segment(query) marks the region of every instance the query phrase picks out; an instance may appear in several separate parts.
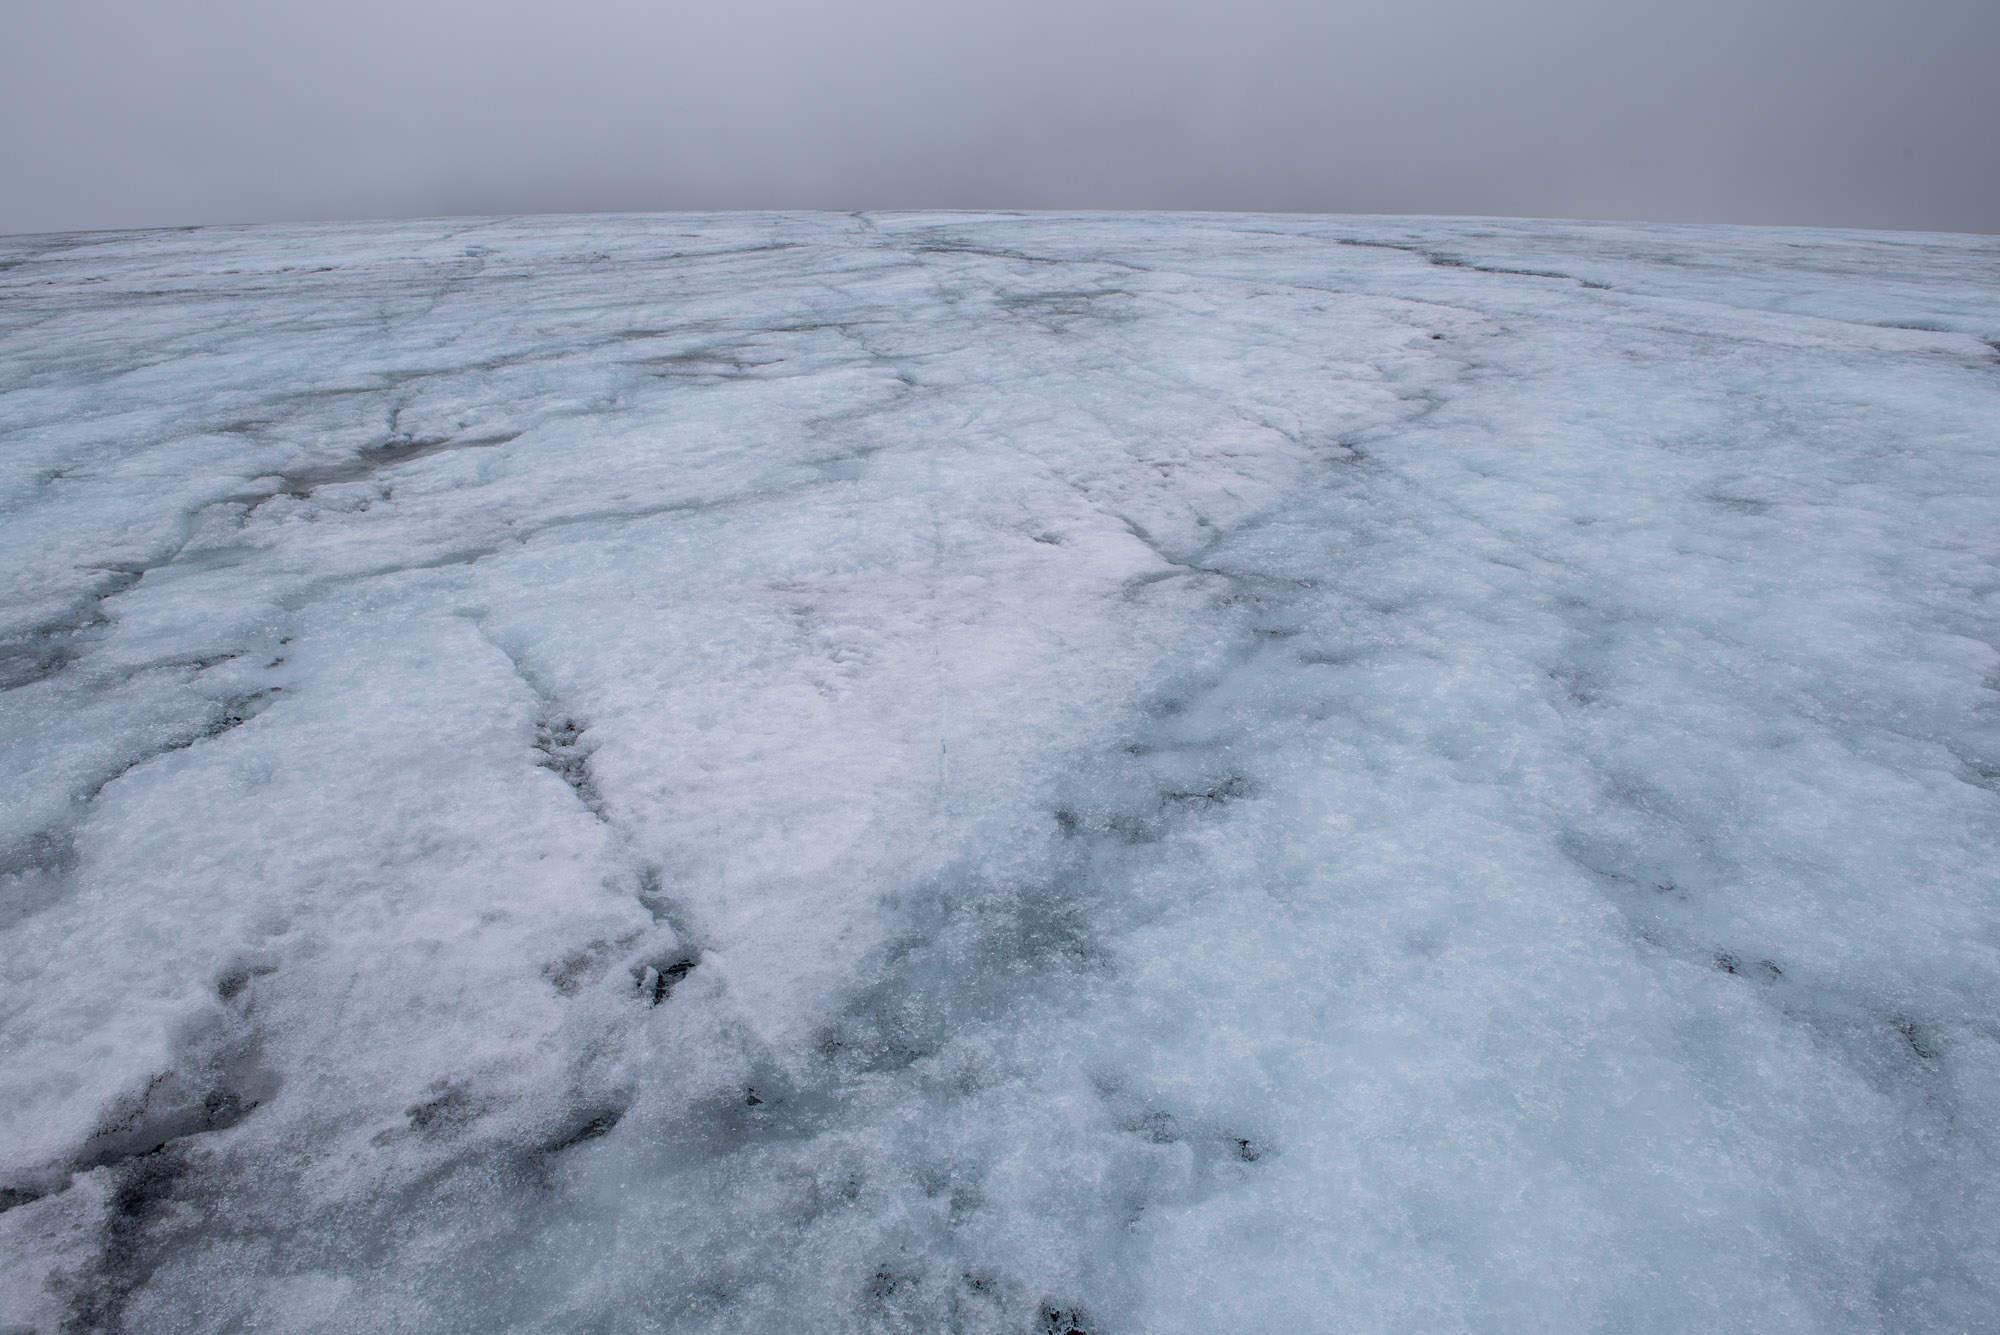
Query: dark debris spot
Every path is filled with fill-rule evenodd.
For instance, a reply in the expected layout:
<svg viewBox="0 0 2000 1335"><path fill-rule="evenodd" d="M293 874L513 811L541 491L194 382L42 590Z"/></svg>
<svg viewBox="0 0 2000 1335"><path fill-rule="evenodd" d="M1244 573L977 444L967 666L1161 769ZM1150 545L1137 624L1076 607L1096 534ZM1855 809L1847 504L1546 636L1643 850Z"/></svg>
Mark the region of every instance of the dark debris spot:
<svg viewBox="0 0 2000 1335"><path fill-rule="evenodd" d="M1044 1304L1041 1314L1041 1330L1044 1335L1089 1335L1081 1310Z"/></svg>
<svg viewBox="0 0 2000 1335"><path fill-rule="evenodd" d="M606 969L609 957L616 948L613 942L600 939L568 952L561 959L544 966L543 975L561 996L574 996L588 983L602 976Z"/></svg>
<svg viewBox="0 0 2000 1335"><path fill-rule="evenodd" d="M584 730L584 726L571 718L563 718L559 720L545 720L540 726L538 740L540 744L557 748L568 748L574 746Z"/></svg>
<svg viewBox="0 0 2000 1335"><path fill-rule="evenodd" d="M256 1104L234 1089L223 1087L209 1090L204 1094L202 1104L206 1130L230 1126L240 1121Z"/></svg>
<svg viewBox="0 0 2000 1335"><path fill-rule="evenodd" d="M1771 960L1765 959L1749 961L1731 952L1718 952L1714 958L1714 966L1719 970L1729 974L1749 977L1761 982L1772 983L1783 977L1783 970ZM1672 889L1668 886L1662 889Z"/></svg>
<svg viewBox="0 0 2000 1335"><path fill-rule="evenodd" d="M698 961L694 955L683 953L664 960L644 964L634 968L635 982L642 996L651 1005L658 1005L669 996L673 988L695 968Z"/></svg>
<svg viewBox="0 0 2000 1335"><path fill-rule="evenodd" d="M1197 791L1170 791L1164 795L1167 800L1199 809L1211 809L1251 796L1254 792L1254 786L1248 778L1239 774L1232 774L1222 781L1206 789Z"/></svg>
<svg viewBox="0 0 2000 1335"><path fill-rule="evenodd" d="M1942 1050L1930 1035L1914 1020L1903 1018L1895 1021L1895 1027L1915 1054L1924 1061L1934 1061L1942 1055Z"/></svg>
<svg viewBox="0 0 2000 1335"><path fill-rule="evenodd" d="M283 687L273 687L232 699L225 703L221 716L205 730L204 737L213 738L241 726L257 716L268 705L270 696L282 692Z"/></svg>
<svg viewBox="0 0 2000 1335"><path fill-rule="evenodd" d="M1959 746L1952 745L1947 747L1964 768L1960 776L1962 780L1974 786L2000 793L2000 763L1981 755L1971 754ZM1987 690L2000 690L2000 675L1984 683Z"/></svg>
<svg viewBox="0 0 2000 1335"><path fill-rule="evenodd" d="M1735 513L1751 516L1759 516L1769 513L1774 507L1773 503L1755 498L1738 496L1721 493L1711 493L1701 497L1704 501Z"/></svg>
<svg viewBox="0 0 2000 1335"><path fill-rule="evenodd" d="M597 1112L573 1126L544 1145L542 1150L547 1154L556 1154L604 1136L614 1129L622 1119L625 1109L613 1107Z"/></svg>
<svg viewBox="0 0 2000 1335"><path fill-rule="evenodd" d="M569 786L588 809L601 818L604 813L603 802L597 790L589 766L591 747L583 741L588 724L568 716L558 716L543 719L537 726L536 749L543 754L536 764L553 772Z"/></svg>
<svg viewBox="0 0 2000 1335"><path fill-rule="evenodd" d="M468 1090L461 1085L449 1084L435 1097L412 1106L404 1111L413 1129L436 1134L446 1133L459 1128L476 1119L478 1111Z"/></svg>
<svg viewBox="0 0 2000 1335"><path fill-rule="evenodd" d="M1604 686L1600 678L1579 664L1565 663L1549 671L1547 675L1562 687L1566 696L1575 703L1587 705L1599 702L1604 697Z"/></svg>
<svg viewBox="0 0 2000 1335"><path fill-rule="evenodd" d="M0 1214L19 1206L28 1204L41 1198L42 1193L20 1188L0 1187Z"/></svg>
<svg viewBox="0 0 2000 1335"><path fill-rule="evenodd" d="M245 991L254 978L275 972L277 966L266 964L236 966L224 973L217 981L216 988L218 997L225 1001L233 1000Z"/></svg>

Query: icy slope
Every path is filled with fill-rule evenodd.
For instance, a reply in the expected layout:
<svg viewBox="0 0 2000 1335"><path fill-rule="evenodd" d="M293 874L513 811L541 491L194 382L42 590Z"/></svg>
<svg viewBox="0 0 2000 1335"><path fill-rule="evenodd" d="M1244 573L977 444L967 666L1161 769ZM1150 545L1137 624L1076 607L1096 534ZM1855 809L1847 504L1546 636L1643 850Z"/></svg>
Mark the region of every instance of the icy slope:
<svg viewBox="0 0 2000 1335"><path fill-rule="evenodd" d="M0 755L0 1324L36 1330L971 1332L1936 1331L1985 1328L2000 1284L2000 241L1963 237L1322 218L896 215L620 218L0 239Z"/></svg>

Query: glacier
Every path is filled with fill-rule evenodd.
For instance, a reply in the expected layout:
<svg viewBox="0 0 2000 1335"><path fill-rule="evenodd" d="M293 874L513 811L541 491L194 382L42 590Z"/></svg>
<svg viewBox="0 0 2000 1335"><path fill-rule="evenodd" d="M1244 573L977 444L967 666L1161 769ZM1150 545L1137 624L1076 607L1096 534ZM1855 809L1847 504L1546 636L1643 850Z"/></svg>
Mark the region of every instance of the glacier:
<svg viewBox="0 0 2000 1335"><path fill-rule="evenodd" d="M669 214L0 237L0 757L0 1331L1020 1332L1975 1331L2000 1307L2000 238L1919 234L1316 215Z"/></svg>

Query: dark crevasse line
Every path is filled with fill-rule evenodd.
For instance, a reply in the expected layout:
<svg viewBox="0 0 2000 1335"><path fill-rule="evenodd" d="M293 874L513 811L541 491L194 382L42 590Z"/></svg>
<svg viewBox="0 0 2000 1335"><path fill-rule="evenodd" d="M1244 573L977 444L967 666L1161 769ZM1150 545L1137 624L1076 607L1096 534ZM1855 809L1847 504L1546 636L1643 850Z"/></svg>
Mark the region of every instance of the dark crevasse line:
<svg viewBox="0 0 2000 1335"><path fill-rule="evenodd" d="M277 966L255 958L230 967L214 984L221 1006L184 1031L169 1066L145 1086L106 1109L94 1133L66 1163L50 1166L29 1184L4 1193L7 1207L25 1205L70 1189L76 1173L109 1173L87 1263L57 1270L49 1279L51 1294L65 1313L63 1331L110 1335L129 1330L127 1308L170 1254L158 1245L158 1236L180 1210L214 1208L199 1190L206 1136L236 1127L279 1092L284 1077L267 1062L253 984Z"/></svg>
<svg viewBox="0 0 2000 1335"><path fill-rule="evenodd" d="M357 1256L420 1240L392 1221L448 1202L468 1177L500 1185L509 1197L545 1195L565 1156L613 1133L626 1113L627 1095L586 1078L549 1093L551 1106L524 1138L497 1143L478 1134L479 1120L493 1110L478 1087L445 1082L405 1110L409 1135L445 1148L443 1165L414 1181L398 1183L391 1197L364 1209L342 1200L328 1213L269 1198L272 1164L206 1137L236 1127L279 1091L282 1075L266 1063L257 1005L260 989L287 984L281 968L268 957L246 957L223 972L213 990L222 1004L178 1048L168 1068L143 1091L108 1111L101 1126L73 1159L51 1171L42 1187L13 1191L6 1204L26 1205L66 1186L69 1173L101 1170L111 1176L89 1259L56 1271L52 1291L67 1313L64 1329L107 1333L159 1329L160 1314L184 1311L177 1301L162 1302L153 1277L170 1274L188 1253L231 1241L274 1250L281 1271L289 1258L304 1270L330 1238ZM658 929L591 943L550 962L542 977L557 994L573 998L622 961L630 975L626 990L634 1006L659 1007L698 967L701 949L671 924L685 919L665 893L657 868L642 867L627 880ZM539 703L534 765L553 771L598 822L611 822L588 765L587 729L566 714L539 674L508 656ZM310 1158L286 1165L279 1176L311 1171ZM457 1315L441 1315L438 1329L459 1328ZM518 1200L486 1202L504 1214ZM479 1306L470 1296L461 1299L464 1311Z"/></svg>
<svg viewBox="0 0 2000 1335"><path fill-rule="evenodd" d="M1612 285L1556 272L1478 264L1454 254L1416 243L1401 243L1345 237L1330 237L1337 245L1398 251L1418 256L1433 266L1499 276L1527 277L1577 283L1581 288L1593 290L1611 290ZM1272 233L1303 239L1314 239L1298 233Z"/></svg>
<svg viewBox="0 0 2000 1335"><path fill-rule="evenodd" d="M148 567L107 569L84 596L78 599L66 615L48 620L0 641L0 692L44 682L72 667L87 651L94 637L111 623L102 604L136 585Z"/></svg>
<svg viewBox="0 0 2000 1335"><path fill-rule="evenodd" d="M1236 526L1189 549L1126 523L1171 569L1126 586L1134 604L1171 587L1208 590L1206 630L1226 640L1219 669L1156 684L1114 747L1047 779L1046 826L1018 832L1038 853L999 877L970 852L955 870L899 891L900 938L854 964L859 984L827 1013L806 1061L741 1031L696 952L633 956L619 941L595 942L551 959L540 983L581 1005L609 977L628 1009L589 1034L573 1097L532 1131L486 1136L478 1086L440 1086L409 1105L396 1134L440 1149L441 1165L368 1201L291 1213L292 1200L251 1201L269 1169L188 1138L110 1165L121 1181L94 1297L78 1297L76 1321L107 1329L171 1291L152 1280L200 1244L256 1252L267 1276L307 1276L329 1256L359 1258L388 1288L432 1286L433 1329L796 1329L967 1330L1105 1335L1132 1328L1136 1232L1169 1206L1281 1173L1299 1146L1256 1117L1195 1112L1111 1060L1077 1064L1070 1050L1039 1051L1033 1034L1114 1023L1135 1001L1119 945L1132 923L1158 911L1138 887L1208 836L1237 840L1263 807L1297 796L1299 752L1261 745L1272 700L1295 711L1277 725L1305 737L1341 697L1303 684L1386 658L1414 685L1433 684L1419 639L1383 628L1428 609L1395 587L1391 542L1416 555L1452 549L1469 513L1395 475L1410 457L1390 434L1323 452L1331 482L1265 524ZM1911 1121L1915 1153L1939 1126L1976 1119L1942 1075L1967 1068L1975 1027L1927 999L1874 995L1817 981L1792 953L1674 907L1737 885L1701 826L1583 737L1571 749L1605 776L1598 803L1565 795L1548 827L1553 847L1625 914L1629 934L1604 937L1609 952L1635 945L1669 977L1757 998L1894 1091L1913 1092L1942 1110L1936 1122ZM1556 618L1529 654L1535 686L1567 727L1621 704L1621 683L1602 661L1621 644L1617 601L1551 587L1508 610ZM619 798L595 767L590 711L528 679L539 705L519 757L565 783L553 796L616 828ZM659 1034L729 1053L716 1079L685 1089L590 1074ZM594 1238L608 1254L625 1234L649 1241L658 1254L585 1294L575 1285L589 1258L563 1240L602 1214L618 1227ZM1009 1157L1055 1156L1070 1141L1070 1180L1103 1185L1087 1207L1065 1208L1060 1191L1006 1197ZM438 1276L413 1258L438 1241L405 1220L473 1220L453 1246L486 1268L476 1275ZM663 861L630 851L622 881L660 923L680 912ZM1044 1137L1022 1117L1003 1144L972 1133L997 1110L1019 1115L1009 1090L1054 1129ZM246 963L216 981L222 1001L257 996L263 975ZM1041 1253L999 1226L1010 1213L1029 1215L1052 1244ZM606 1194L621 1168L649 1199L639 1207ZM1977 1220L1939 1194L1929 1220ZM808 1242L824 1249L826 1275L800 1274ZM1059 1088L1037 1064L1077 1067L1074 1086ZM1312 531L1341 524L1352 542L1316 546ZM1348 502L1339 516L1311 513L1334 494Z"/></svg>
<svg viewBox="0 0 2000 1335"><path fill-rule="evenodd" d="M650 1134L714 1147L669 1179L778 1179L803 1169L799 1147L823 1144L849 1185L828 1184L833 1201L949 1180L976 1215L979 1187L1005 1148L953 1142L912 1154L916 1164L861 1166L836 1147L869 1126L911 1117L933 1124L980 1120L980 1087L956 1094L942 1075L996 1028L1044 1023L1063 995L1115 1008L1119 984L1103 946L1131 912L1128 883L1180 829L1227 819L1234 805L1253 798L1263 780L1230 760L1225 737L1192 738L1182 720L1232 684L1227 670L1218 680L1163 687L1138 716L1138 730L1075 779L1049 812L1055 829L1039 874L993 883L973 869L903 895L898 914L904 929L872 982L823 1024L812 1062L751 1075L738 1108L691 1109L650 1122ZM890 1238L857 1254L843 1310L826 1313L842 1329L1018 1329L1040 1319L1098 1332L1129 1328L1126 1277L1087 1265L1036 1273L955 1225L947 1212L920 1244ZM1133 1184L1100 1209L1046 1222L1077 1256L1115 1257L1147 1202L1153 1161L1161 1154L1188 1154L1215 1188L1269 1153L1265 1130L1189 1117L1109 1072L1097 1072L1085 1121L1112 1142L1104 1175ZM1180 577L1206 580L1215 615L1233 627L1236 663L1271 651L1263 623L1289 620L1282 599L1297 581L1204 571L1198 557L1180 563ZM752 1269L659 1275L656 1316L672 1325L690 1294L742 1293L758 1283ZM698 1224L724 1236L789 1236L825 1224L826 1215L809 1209L804 1219L732 1218L726 1210ZM980 1082L1025 1081L1021 1051ZM789 1302L798 1310L821 1310L802 1292ZM808 1171L817 1179L841 1177L819 1165Z"/></svg>
<svg viewBox="0 0 2000 1335"><path fill-rule="evenodd" d="M1256 791L1259 779L1190 746L1178 724L1145 722L1052 805L1041 873L994 884L975 868L903 896L903 932L869 984L822 1024L815 1054L803 1067L743 1047L741 1082L733 1095L662 1108L624 1101L579 1111L572 1125L531 1144L472 1143L436 1180L400 1191L397 1208L425 1215L450 1206L486 1214L489 1248L529 1259L522 1289L439 1293L439 1309L526 1330L546 1279L533 1266L545 1212L569 1213L561 1194L570 1155L615 1152L639 1136L686 1147L661 1190L700 1202L690 1217L701 1229L779 1238L835 1223L827 1213L730 1216L729 1197L802 1171L825 1182L831 1199L915 1190L921 1203L926 1181L961 1181L971 1193L962 1209L978 1213L976 1182L994 1170L994 1146L942 1144L885 1173L841 1149L843 1142L907 1115L929 1123L981 1118L977 1090L960 1093L939 1073L1011 1016L1037 1016L1064 993L1116 993L1100 942L1106 917L1119 918L1126 881L1179 826L1218 820ZM1121 1330L1120 1277L1082 1264L1047 1272L1023 1267L1010 1249L962 1239L946 1218L919 1257L885 1234L845 1278L845 1305L827 1316L851 1328ZM1078 1255L1113 1255L1148 1198L1161 1156L1191 1155L1198 1179L1216 1188L1262 1161L1270 1149L1264 1129L1187 1116L1136 1087L1103 1077L1082 1118L1112 1144L1107 1172L1131 1185L1107 1206L1051 1226L1073 1235ZM536 763L557 773L599 819L614 819L589 765L588 724L513 654L508 657L541 704ZM647 1275L640 1310L668 1321L696 1321L696 1303L755 1288L766 1262ZM1265 644L1245 609L1272 596L1257 577L1206 572L1197 557L1175 577L1206 580L1245 657ZM633 986L668 1018L699 980L698 954L679 944L672 956L645 962ZM471 1125L476 1092L443 1090L410 1110L411 1128L428 1136ZM1191 682L1163 690L1139 718L1173 721L1219 683ZM554 965L549 980L561 992L577 986L609 962L586 951ZM138 1230L157 1259L208 1239L165 1223ZM344 1248L368 1246L358 1228L380 1227L372 1211L356 1222L318 1221L311 1230ZM185 1180L195 1197L229 1193L230 1171L219 1163ZM639 892L656 914L674 912L658 872L641 873ZM987 1078L1021 1081L1032 1053L1020 1051ZM799 1310L818 1310L808 1293L796 1293ZM526 1180L543 1184L522 1198L515 1189ZM724 1030L706 1041L742 1043Z"/></svg>
<svg viewBox="0 0 2000 1335"><path fill-rule="evenodd" d="M71 890L68 881L78 864L77 831L110 785L152 761L215 740L255 719L275 703L285 688L279 684L257 686L242 682L230 693L206 692L208 699L172 711L173 717L150 719L144 728L132 728L120 758L85 777L71 789L67 808L46 823L26 830L0 846L0 927L11 928L60 901ZM167 669L185 668L200 673L242 657L237 652L155 666ZM92 683L85 688L103 694L116 692L117 684Z"/></svg>

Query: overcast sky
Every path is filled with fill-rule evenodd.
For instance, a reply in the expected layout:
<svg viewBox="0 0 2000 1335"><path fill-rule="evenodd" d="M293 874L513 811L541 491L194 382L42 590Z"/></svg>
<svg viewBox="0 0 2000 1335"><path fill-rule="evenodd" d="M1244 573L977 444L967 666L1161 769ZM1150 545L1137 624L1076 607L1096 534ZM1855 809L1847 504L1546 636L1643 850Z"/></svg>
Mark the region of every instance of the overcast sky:
<svg viewBox="0 0 2000 1335"><path fill-rule="evenodd" d="M1086 207L1476 214L1817 224L2000 232L2000 0L1128 0L750 0L485 0L0 0L0 232L246 221L574 211L759 208Z"/></svg>

